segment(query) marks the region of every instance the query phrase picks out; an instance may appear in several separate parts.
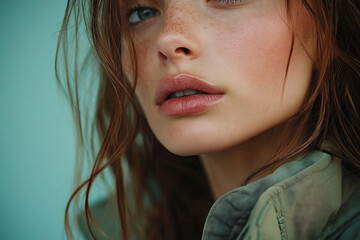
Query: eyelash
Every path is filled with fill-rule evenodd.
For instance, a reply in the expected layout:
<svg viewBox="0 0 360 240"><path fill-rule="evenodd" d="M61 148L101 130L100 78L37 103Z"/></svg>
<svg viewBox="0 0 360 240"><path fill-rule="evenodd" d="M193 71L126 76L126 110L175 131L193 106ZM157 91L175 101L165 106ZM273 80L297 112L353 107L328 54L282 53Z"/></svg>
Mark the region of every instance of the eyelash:
<svg viewBox="0 0 360 240"><path fill-rule="evenodd" d="M216 3L223 4L233 4L245 1L243 0L215 0L218 2Z"/></svg>
<svg viewBox="0 0 360 240"><path fill-rule="evenodd" d="M159 15L159 11L151 7L146 6L139 4L137 4L133 6L127 11L127 18L129 22L131 25L135 25L146 20L140 20L135 22L131 22L130 18L137 12L143 10L147 10L156 11L156 15L153 16L157 16ZM135 15L134 17L136 17ZM137 17L139 17L138 15Z"/></svg>
<svg viewBox="0 0 360 240"><path fill-rule="evenodd" d="M147 10L156 11L156 14L153 16L149 18L151 18L159 15L159 11L153 8L141 5L142 4L136 4L128 10L127 15L128 20L130 24L135 25L142 22L147 20L148 19L142 20L141 19L134 22L131 22L130 18L138 11L143 10ZM234 5L245 1L247 0L206 0L209 2L214 1L218 4L222 6L227 5ZM136 17L135 15L134 17ZM137 17L139 17L138 15Z"/></svg>

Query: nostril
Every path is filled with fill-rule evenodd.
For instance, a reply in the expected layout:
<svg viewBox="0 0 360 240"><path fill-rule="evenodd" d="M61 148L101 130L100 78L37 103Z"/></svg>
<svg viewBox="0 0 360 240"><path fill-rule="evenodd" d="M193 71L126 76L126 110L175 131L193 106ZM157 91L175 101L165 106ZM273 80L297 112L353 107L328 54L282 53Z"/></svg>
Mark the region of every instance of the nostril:
<svg viewBox="0 0 360 240"><path fill-rule="evenodd" d="M159 52L158 55L161 61L166 61L167 60L167 56L161 52Z"/></svg>
<svg viewBox="0 0 360 240"><path fill-rule="evenodd" d="M190 51L188 48L182 47L180 47L176 49L175 52L178 53L185 53L183 54L187 55L191 52Z"/></svg>

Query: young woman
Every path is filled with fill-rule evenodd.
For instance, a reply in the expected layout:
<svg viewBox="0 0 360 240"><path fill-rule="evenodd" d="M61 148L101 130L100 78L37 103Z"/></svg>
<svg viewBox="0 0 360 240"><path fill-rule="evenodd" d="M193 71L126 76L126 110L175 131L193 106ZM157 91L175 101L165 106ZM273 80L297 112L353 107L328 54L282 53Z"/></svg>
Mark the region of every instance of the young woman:
<svg viewBox="0 0 360 240"><path fill-rule="evenodd" d="M105 236L128 239L360 239L360 192L359 187L360 145L360 4L358 0L106 0L79 1L72 0L68 4L58 44L67 58L68 34L75 20L75 35L81 20L85 21L94 55L99 65L99 88L97 97L95 130L101 142L89 178L79 186L71 197L69 204L82 188L86 189L85 208L86 230L90 236L98 238ZM108 167L113 171L114 179L114 208L89 205L89 193L95 179ZM87 142L88 135L83 134L78 89L78 72L75 58L75 81L71 81L68 67L65 63L70 99L78 120L80 142ZM67 207L66 224L70 236ZM76 43L75 52L80 49Z"/></svg>

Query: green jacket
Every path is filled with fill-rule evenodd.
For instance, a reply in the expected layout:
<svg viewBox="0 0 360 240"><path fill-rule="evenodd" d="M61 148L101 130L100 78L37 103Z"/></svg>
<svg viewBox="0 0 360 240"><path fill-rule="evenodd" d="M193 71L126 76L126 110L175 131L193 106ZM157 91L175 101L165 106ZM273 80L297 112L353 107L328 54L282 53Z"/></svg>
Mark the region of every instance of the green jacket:
<svg viewBox="0 0 360 240"><path fill-rule="evenodd" d="M342 170L341 160L322 152L314 152L306 157L284 164L273 173L259 180L233 190L220 197L213 205L208 214L204 227L202 240L238 240L242 239L261 240L283 240L302 239L306 240L319 239L326 239L353 240L360 239L360 183L358 178ZM100 204L93 210L97 222L106 233L111 233L111 239L120 239L119 225L114 223L113 211L104 205ZM91 239L83 227L84 239Z"/></svg>
<svg viewBox="0 0 360 240"><path fill-rule="evenodd" d="M219 240L230 239L235 240L244 239L259 240L282 239L347 239L360 239L360 197L359 180L351 174L342 171L341 160L321 152L316 152L304 158L283 165L272 174L252 183L229 192L216 201L209 212L205 225L202 240Z"/></svg>

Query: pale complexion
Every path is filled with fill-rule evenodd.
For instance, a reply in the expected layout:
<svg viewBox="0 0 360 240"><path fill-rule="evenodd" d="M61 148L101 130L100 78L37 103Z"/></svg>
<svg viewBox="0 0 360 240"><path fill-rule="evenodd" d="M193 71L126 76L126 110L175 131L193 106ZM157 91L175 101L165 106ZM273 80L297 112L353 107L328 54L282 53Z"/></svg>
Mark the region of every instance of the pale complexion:
<svg viewBox="0 0 360 240"><path fill-rule="evenodd" d="M215 198L240 185L251 172L269 159L279 142L278 137L282 124L297 112L303 102L310 83L312 70L312 61L308 54L311 45L310 18L302 7L296 6L294 26L300 35L296 35L294 49L287 78L284 84L284 79L292 41L292 32L287 22L283 0L257 0L231 1L220 3L216 0L166 0L162 2L142 0L138 2L142 7L153 9L149 17L134 24L131 28L134 33L134 42L137 53L139 72L136 94L152 130L161 143L171 152L183 156L200 155ZM155 92L160 80L167 76L182 73L191 74L224 91L224 97L214 105L195 115L177 117L167 116L159 112L159 108L155 103ZM133 81L129 52L123 42L123 61L129 81ZM130 21L139 20L137 12L133 12Z"/></svg>

